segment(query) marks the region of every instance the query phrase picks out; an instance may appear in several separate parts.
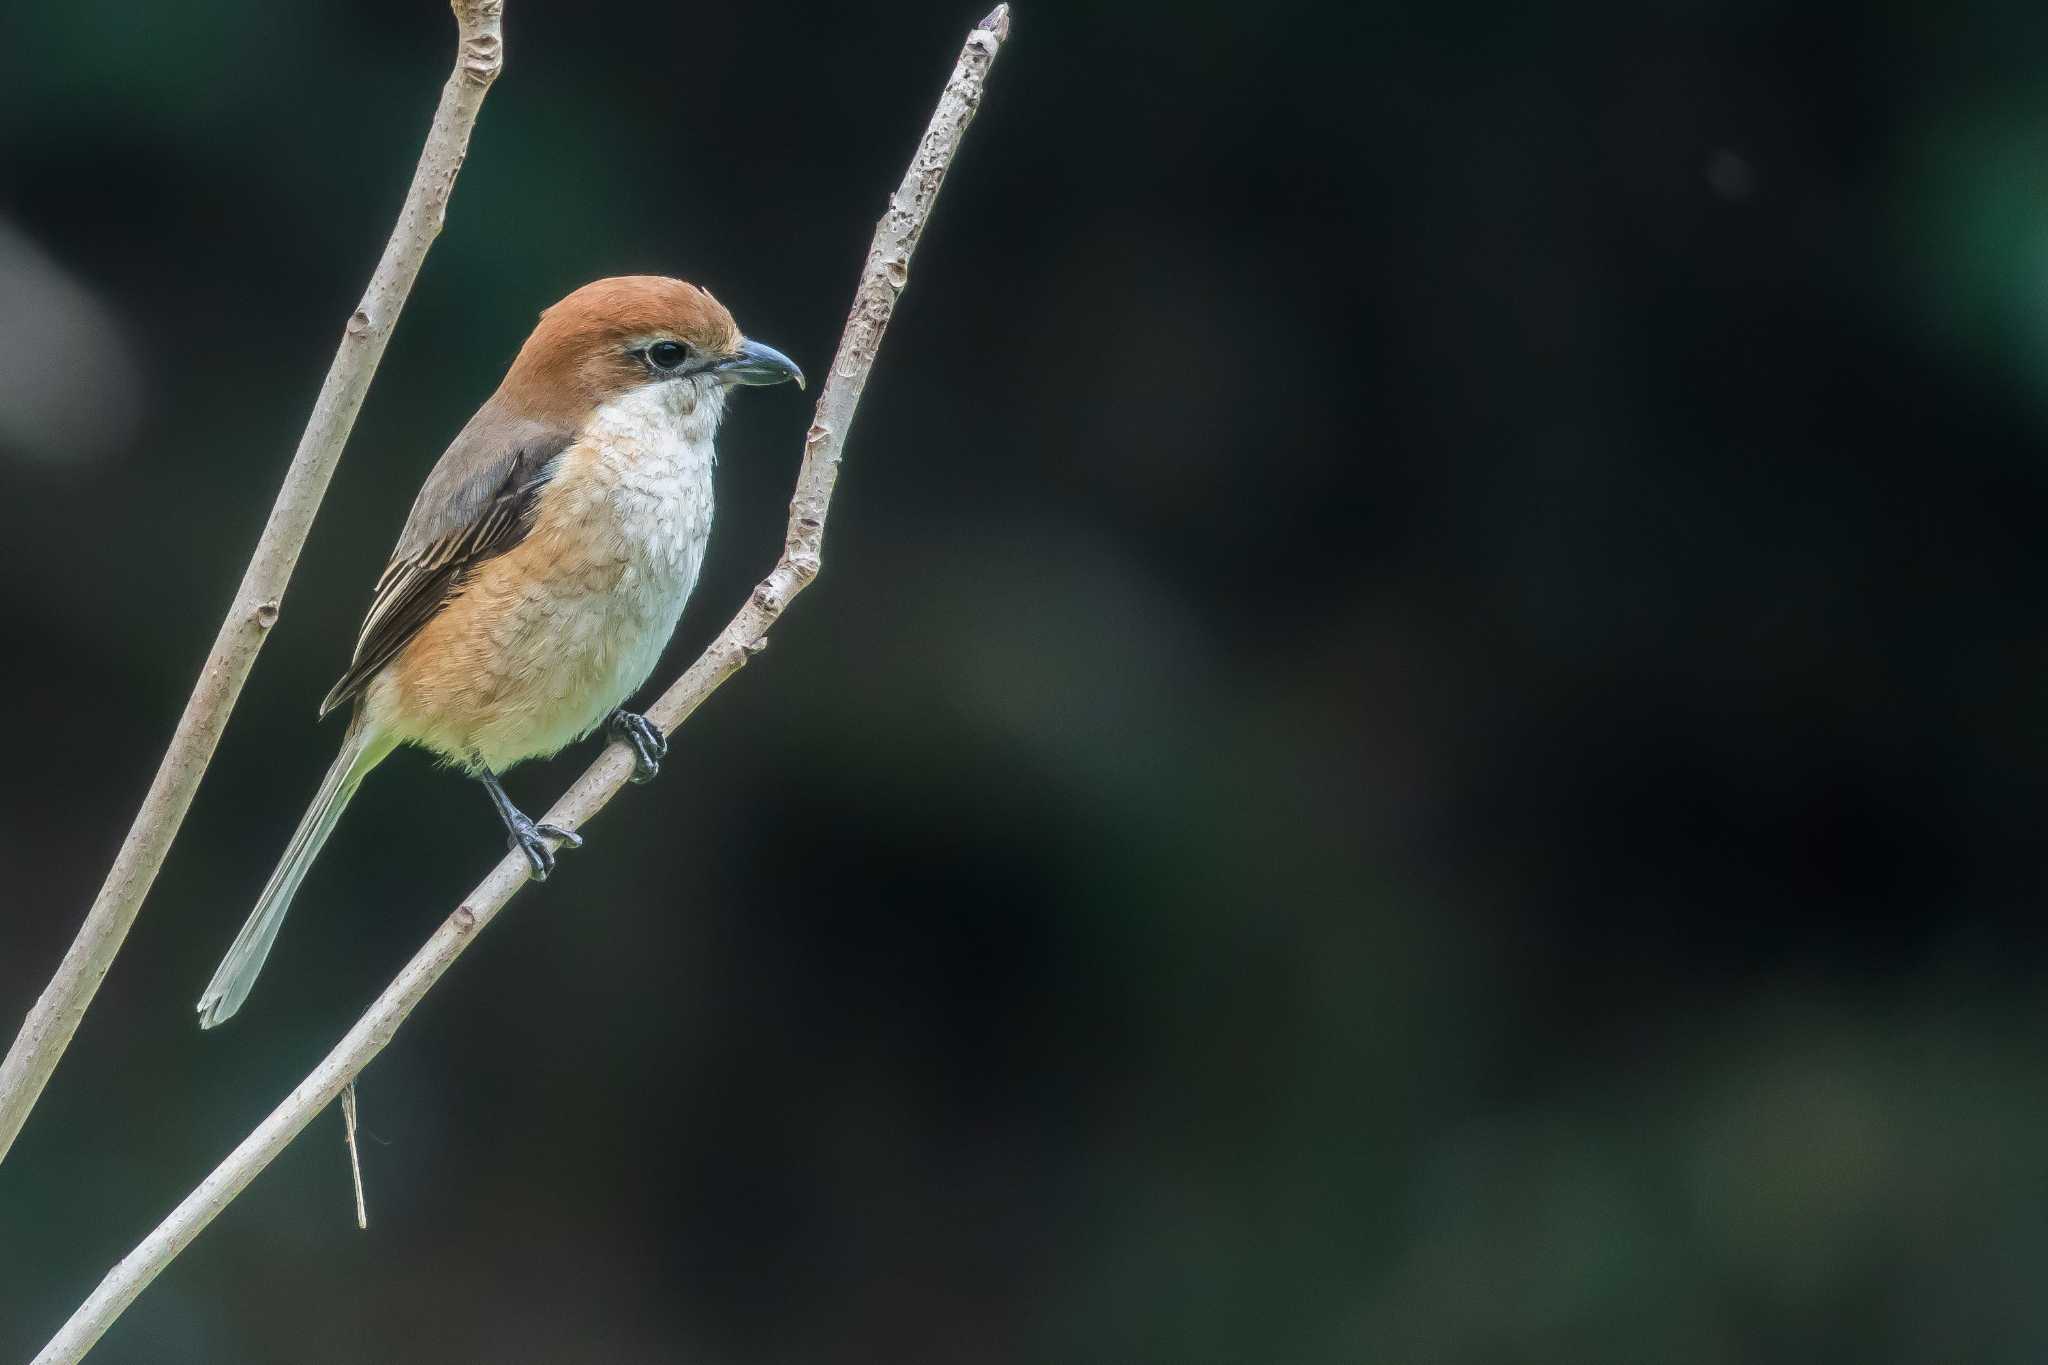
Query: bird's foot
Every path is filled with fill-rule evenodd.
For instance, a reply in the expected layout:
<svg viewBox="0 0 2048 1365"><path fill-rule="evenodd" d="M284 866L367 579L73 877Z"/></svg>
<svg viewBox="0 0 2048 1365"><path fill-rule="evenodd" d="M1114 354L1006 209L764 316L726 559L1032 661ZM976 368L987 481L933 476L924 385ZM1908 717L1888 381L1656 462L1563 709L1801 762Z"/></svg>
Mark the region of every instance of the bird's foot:
<svg viewBox="0 0 2048 1365"><path fill-rule="evenodd" d="M536 822L519 810L505 791L499 777L484 766L479 756L474 775L487 791L508 835L508 847L522 851L529 864L533 881L545 881L556 865L556 851L546 840L555 839L565 848L581 848L583 838L573 831L550 824Z"/></svg>
<svg viewBox="0 0 2048 1365"><path fill-rule="evenodd" d="M523 853L529 864L533 881L545 881L556 866L556 850L546 841L551 838L559 841L563 848L576 849L583 847L584 840L578 833L547 823L537 823L520 813L514 820L508 820L508 846Z"/></svg>
<svg viewBox="0 0 2048 1365"><path fill-rule="evenodd" d="M667 738L660 727L643 715L616 709L607 720L606 729L611 738L627 743L634 753L635 768L631 780L637 784L645 784L658 774L661 759L666 756L669 746Z"/></svg>

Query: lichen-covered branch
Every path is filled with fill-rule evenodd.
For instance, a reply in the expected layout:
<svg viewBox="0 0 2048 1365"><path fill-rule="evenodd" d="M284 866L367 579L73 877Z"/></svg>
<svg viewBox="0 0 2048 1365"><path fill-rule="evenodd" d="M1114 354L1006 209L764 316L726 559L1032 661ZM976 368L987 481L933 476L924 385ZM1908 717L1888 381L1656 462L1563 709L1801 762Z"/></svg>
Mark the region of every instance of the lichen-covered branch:
<svg viewBox="0 0 2048 1365"><path fill-rule="evenodd" d="M460 31L457 55L393 233L358 307L350 318L262 534L146 796L82 927L0 1065L0 1160L4 1158L64 1052L128 933L185 816L259 650L279 616L281 600L318 508L405 300L444 221L446 206L484 96L501 69L503 0L451 0Z"/></svg>
<svg viewBox="0 0 2048 1365"><path fill-rule="evenodd" d="M937 193L981 98L986 77L1009 27L1007 5L999 5L969 36L907 173L876 232L839 348L819 396L795 488L783 552L774 569L704 653L647 712L663 728L674 729L765 643L767 633L791 601L819 572L826 519L847 432ZM37 1365L70 1365L82 1357L140 1292L382 1051L418 1002L529 879L525 858L509 853L452 913L314 1071L109 1274L36 1359ZM626 745L612 744L547 813L546 822L569 830L582 826L625 786L634 766Z"/></svg>

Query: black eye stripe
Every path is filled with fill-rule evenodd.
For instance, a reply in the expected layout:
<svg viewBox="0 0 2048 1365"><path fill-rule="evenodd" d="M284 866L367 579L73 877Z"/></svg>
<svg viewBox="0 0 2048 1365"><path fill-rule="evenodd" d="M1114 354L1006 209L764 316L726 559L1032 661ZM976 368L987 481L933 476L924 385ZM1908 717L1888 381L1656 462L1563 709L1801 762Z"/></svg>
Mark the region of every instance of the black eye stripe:
<svg viewBox="0 0 2048 1365"><path fill-rule="evenodd" d="M658 370L673 371L682 366L688 358L688 349L675 341L662 341L647 347L644 353L649 364Z"/></svg>

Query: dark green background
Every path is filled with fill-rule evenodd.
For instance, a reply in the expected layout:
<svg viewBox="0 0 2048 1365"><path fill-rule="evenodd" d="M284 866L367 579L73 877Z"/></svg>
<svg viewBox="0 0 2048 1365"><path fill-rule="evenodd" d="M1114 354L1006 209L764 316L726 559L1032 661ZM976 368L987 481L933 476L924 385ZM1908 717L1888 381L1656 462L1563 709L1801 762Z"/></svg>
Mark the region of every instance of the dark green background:
<svg viewBox="0 0 2048 1365"><path fill-rule="evenodd" d="M107 1362L949 1362L2038 1361L2048 1348L2048 944L2041 896L2048 551L2048 11L2036 4L1074 5L1024 3L854 428L821 578L762 657L682 732L663 780L608 809L556 880L517 899L363 1081L370 1233L354 1231L339 1117L324 1115L133 1308L93 1357ZM822 371L876 219L976 7L578 4L508 0L506 71L262 660L145 913L0 1179L0 1359L27 1359L94 1283L309 1067L501 850L482 794L414 754L380 770L328 848L243 1016L202 1037L189 1011L338 741L313 720L415 488L547 303L592 276L658 270L708 283L750 331ZM68 350L0 253L0 405L47 399L58 434L0 441L1 1033L34 998L96 888L177 714L404 187L453 45L440 5L14 0L0 12L0 225L94 300L105 325ZM722 443L719 533L664 677L704 643L773 558L809 404L781 389L742 396ZM583 748L511 781L538 808L581 768Z"/></svg>

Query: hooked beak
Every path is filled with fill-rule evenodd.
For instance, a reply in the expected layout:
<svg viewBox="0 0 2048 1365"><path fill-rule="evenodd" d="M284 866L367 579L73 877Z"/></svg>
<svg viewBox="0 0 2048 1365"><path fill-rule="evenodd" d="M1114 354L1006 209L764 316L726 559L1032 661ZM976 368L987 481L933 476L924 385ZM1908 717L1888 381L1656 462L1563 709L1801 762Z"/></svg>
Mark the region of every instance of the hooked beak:
<svg viewBox="0 0 2048 1365"><path fill-rule="evenodd" d="M800 390L805 386L804 376L798 366L784 354L760 342L745 340L734 354L708 367L714 376L729 383L751 386L771 386L787 381L794 382Z"/></svg>

